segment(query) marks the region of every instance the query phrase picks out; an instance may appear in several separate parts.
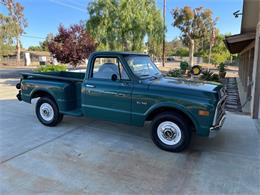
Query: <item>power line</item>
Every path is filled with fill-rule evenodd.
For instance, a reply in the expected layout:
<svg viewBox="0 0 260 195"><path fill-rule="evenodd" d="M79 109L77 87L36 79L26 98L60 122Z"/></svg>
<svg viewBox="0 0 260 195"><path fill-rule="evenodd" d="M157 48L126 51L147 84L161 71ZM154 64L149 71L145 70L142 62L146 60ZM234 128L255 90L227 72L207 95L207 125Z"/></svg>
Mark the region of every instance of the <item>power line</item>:
<svg viewBox="0 0 260 195"><path fill-rule="evenodd" d="M87 13L86 12L88 11L85 9L83 9L74 5L73 5L66 3L56 0L48 0L51 2L59 5L73 9Z"/></svg>
<svg viewBox="0 0 260 195"><path fill-rule="evenodd" d="M44 39L46 38L36 36L28 35L22 35L20 36L30 38L40 39Z"/></svg>
<svg viewBox="0 0 260 195"><path fill-rule="evenodd" d="M72 2L72 4L82 7L86 6L86 5L78 2L74 0L66 0ZM64 1L65 0L63 0L63 1Z"/></svg>

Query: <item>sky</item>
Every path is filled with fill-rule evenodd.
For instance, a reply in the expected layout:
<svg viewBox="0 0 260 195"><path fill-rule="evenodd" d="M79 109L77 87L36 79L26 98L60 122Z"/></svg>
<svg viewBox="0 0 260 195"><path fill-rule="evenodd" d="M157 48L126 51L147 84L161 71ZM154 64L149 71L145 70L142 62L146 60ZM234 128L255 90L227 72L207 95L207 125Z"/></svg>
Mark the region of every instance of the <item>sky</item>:
<svg viewBox="0 0 260 195"><path fill-rule="evenodd" d="M28 26L25 30L26 34L21 37L22 44L24 48L34 45L39 45L39 42L44 40L48 33L56 34L59 24L63 24L67 27L73 24L77 23L81 20L87 20L89 16L86 7L91 0L15 0L19 2L25 7L24 14L28 22ZM182 8L187 5L193 8L202 6L205 8L210 8L213 12L213 17L219 17L217 27L222 34L228 33L235 34L240 33L241 21L241 16L237 18L234 17L233 12L242 9L243 0L166 0L166 28L167 26L166 40L170 41L180 36L180 31L176 28L172 26L172 19L171 10L176 7ZM163 12L163 0L156 0L157 7ZM3 5L0 5L0 12L6 15L9 14Z"/></svg>

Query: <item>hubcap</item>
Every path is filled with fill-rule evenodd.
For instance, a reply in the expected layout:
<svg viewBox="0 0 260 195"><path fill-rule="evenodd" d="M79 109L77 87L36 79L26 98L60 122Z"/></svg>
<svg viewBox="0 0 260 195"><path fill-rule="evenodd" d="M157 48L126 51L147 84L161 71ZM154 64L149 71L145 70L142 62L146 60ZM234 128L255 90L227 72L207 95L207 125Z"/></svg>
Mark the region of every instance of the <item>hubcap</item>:
<svg viewBox="0 0 260 195"><path fill-rule="evenodd" d="M165 121L161 123L160 124L157 129L157 134L160 140L165 144L170 145L174 145L178 143L181 139L181 131L178 125L173 122L169 121Z"/></svg>
<svg viewBox="0 0 260 195"><path fill-rule="evenodd" d="M42 118L46 121L51 121L53 119L54 115L54 111L51 105L47 103L43 103L40 107L40 114Z"/></svg>

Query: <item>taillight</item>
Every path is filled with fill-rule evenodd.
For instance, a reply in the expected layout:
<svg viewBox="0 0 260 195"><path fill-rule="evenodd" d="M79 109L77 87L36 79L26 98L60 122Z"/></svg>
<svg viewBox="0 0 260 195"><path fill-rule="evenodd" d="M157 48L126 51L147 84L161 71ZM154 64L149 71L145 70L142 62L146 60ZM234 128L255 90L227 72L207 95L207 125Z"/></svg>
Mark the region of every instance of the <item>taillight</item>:
<svg viewBox="0 0 260 195"><path fill-rule="evenodd" d="M21 89L21 83L17 83L16 86L17 89Z"/></svg>

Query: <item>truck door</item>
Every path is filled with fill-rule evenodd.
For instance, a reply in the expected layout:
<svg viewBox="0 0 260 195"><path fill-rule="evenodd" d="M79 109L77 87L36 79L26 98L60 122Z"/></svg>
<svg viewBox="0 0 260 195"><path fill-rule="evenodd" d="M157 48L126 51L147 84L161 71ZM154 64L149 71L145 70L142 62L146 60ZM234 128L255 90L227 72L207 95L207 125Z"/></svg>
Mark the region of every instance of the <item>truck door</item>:
<svg viewBox="0 0 260 195"><path fill-rule="evenodd" d="M133 86L132 82L129 78L126 71L119 58L115 57L97 56L93 59L89 78L83 82L82 90L82 110L84 115L96 118L119 122L129 124L131 121L131 99Z"/></svg>

